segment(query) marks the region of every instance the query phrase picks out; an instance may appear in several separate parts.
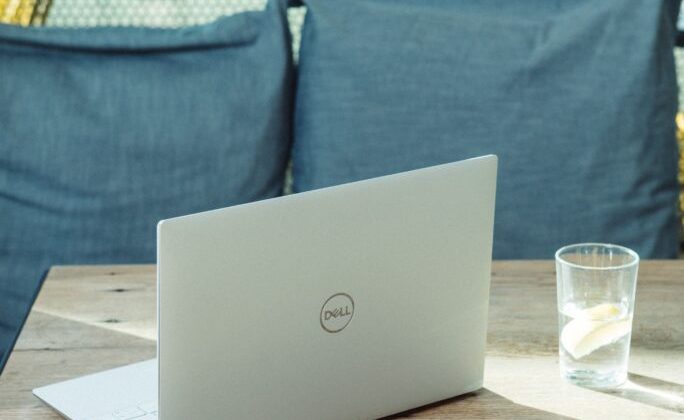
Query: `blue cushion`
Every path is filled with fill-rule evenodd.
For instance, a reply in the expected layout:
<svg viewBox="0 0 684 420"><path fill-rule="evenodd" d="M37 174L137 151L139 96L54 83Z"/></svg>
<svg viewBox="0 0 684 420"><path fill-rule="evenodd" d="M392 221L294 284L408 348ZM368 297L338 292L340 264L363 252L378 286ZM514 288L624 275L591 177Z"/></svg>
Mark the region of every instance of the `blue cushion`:
<svg viewBox="0 0 684 420"><path fill-rule="evenodd" d="M54 264L116 263L150 263L155 261L156 222L162 219L281 195L289 155L294 77L285 7L278 1L263 10L225 17L206 25L177 29L117 28L72 29L40 28L29 29L0 25L0 277L0 320L20 313L43 271Z"/></svg>
<svg viewBox="0 0 684 420"><path fill-rule="evenodd" d="M552 258L555 250L565 244L588 241L616 242L633 248L644 257L676 257L678 230L676 218L677 183L676 178L677 150L674 135L676 96L671 8L663 1L641 0L568 1L550 0L445 2L441 1L307 0L308 10L302 34L295 116L294 191L302 191L485 154L496 153L500 158L494 246L494 258Z"/></svg>

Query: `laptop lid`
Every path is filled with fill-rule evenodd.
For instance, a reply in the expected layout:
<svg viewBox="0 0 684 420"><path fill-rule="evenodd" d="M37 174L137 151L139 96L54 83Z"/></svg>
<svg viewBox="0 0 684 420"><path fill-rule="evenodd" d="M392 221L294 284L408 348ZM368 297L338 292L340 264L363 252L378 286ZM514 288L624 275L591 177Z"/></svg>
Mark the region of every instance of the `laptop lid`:
<svg viewBox="0 0 684 420"><path fill-rule="evenodd" d="M207 418L348 419L376 418L476 390L482 386L490 273L497 158L489 156L162 221L158 226L159 372L159 413L165 420Z"/></svg>

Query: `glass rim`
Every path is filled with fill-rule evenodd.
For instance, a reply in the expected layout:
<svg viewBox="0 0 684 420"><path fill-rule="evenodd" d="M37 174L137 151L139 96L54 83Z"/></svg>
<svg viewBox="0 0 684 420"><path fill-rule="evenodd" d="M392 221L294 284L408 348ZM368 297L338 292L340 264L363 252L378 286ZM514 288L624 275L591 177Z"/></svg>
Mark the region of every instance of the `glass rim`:
<svg viewBox="0 0 684 420"><path fill-rule="evenodd" d="M588 242L586 243L580 243L567 245L558 249L555 254L555 260L559 263L574 268L588 270L619 270L633 267L639 263L640 259L639 255L631 249L617 244L605 243ZM583 265L571 262L561 257L561 254L572 248L578 248L580 247L595 247L612 248L617 249L632 257L632 260L626 263L614 266L604 267L598 267Z"/></svg>

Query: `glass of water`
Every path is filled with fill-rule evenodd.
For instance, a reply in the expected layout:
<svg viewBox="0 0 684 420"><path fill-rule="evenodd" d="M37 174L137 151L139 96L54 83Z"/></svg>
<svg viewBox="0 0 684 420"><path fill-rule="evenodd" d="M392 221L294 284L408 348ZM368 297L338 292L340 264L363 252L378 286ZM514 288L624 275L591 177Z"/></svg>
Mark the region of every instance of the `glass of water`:
<svg viewBox="0 0 684 420"><path fill-rule="evenodd" d="M559 351L561 376L574 384L594 388L612 388L626 382L639 257L636 252L624 247L610 244L587 243L565 246L555 253L557 277L557 296L559 323Z"/></svg>

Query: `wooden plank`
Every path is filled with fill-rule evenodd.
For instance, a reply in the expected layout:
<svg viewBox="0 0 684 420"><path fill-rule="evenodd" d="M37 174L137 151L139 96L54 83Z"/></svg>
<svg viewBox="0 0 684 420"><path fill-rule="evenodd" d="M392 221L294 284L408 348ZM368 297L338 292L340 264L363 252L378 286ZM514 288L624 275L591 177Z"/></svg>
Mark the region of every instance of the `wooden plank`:
<svg viewBox="0 0 684 420"><path fill-rule="evenodd" d="M35 311L30 314L29 319L0 379L0 419L54 419L61 418L31 394L31 390L37 387L61 381L75 377L155 357L156 351L156 342L49 315Z"/></svg>
<svg viewBox="0 0 684 420"><path fill-rule="evenodd" d="M563 418L665 418L684 418L684 261L646 261L641 264L637 293L629 384L611 392L599 392L573 386L562 381L558 374L557 324L554 263L550 261L500 261L493 264L486 368L484 390L396 416L391 418ZM156 336L155 309L156 282L154 266L91 266L87 267L56 267L52 269L23 333L0 381L0 419L33 419L60 418L29 393L34 387L154 357L156 343L148 338Z"/></svg>
<svg viewBox="0 0 684 420"><path fill-rule="evenodd" d="M156 341L156 281L155 266L139 266L128 266L53 267L34 306L33 310L86 324L134 335Z"/></svg>

